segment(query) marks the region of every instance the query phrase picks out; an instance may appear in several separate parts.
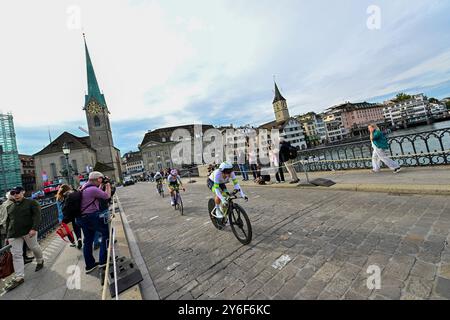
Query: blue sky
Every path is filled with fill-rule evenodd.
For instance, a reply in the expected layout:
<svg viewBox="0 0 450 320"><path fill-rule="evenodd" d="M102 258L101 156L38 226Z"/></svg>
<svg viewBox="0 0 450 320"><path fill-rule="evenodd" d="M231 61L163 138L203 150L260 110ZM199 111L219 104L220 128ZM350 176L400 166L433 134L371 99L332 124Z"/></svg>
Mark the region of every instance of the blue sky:
<svg viewBox="0 0 450 320"><path fill-rule="evenodd" d="M387 1L343 0L339 1L257 0L163 0L33 1L19 0L0 4L0 31L6 50L0 51L0 86L2 90L0 110L13 112L20 153L34 154L48 143L48 129L53 139L65 130L83 136L78 126L87 127L82 108L86 86L84 51L81 33L85 31L92 59L99 83L107 99L115 144L124 153L137 147L147 130L165 126L189 123L234 124L261 124L274 118L272 107L274 75L293 115L309 111L319 112L332 105L346 101L382 101L400 92L423 92L430 97L444 98L450 95L450 2L445 0L413 1ZM380 29L370 30L366 23L370 15L366 11L371 4L380 7Z"/></svg>

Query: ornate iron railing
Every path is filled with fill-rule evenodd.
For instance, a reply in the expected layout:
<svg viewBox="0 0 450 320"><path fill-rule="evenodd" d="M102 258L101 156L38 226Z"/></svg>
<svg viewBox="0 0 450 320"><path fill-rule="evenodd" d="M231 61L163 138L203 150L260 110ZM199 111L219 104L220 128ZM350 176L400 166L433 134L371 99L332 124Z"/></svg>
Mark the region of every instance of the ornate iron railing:
<svg viewBox="0 0 450 320"><path fill-rule="evenodd" d="M56 203L51 203L53 204L46 205L41 208L41 222L37 231L38 231L38 240L42 239L57 226L59 222L58 219L58 211Z"/></svg>
<svg viewBox="0 0 450 320"><path fill-rule="evenodd" d="M400 165L405 167L422 166L441 165L450 164L450 128L422 132L414 134L410 134L388 137L389 149L392 158L397 161ZM332 146L320 147L303 151L299 151L299 155L295 164L297 170L303 170L302 163L305 163L308 171L344 170L351 169L367 169L372 168L372 148L370 140L358 142L346 143Z"/></svg>

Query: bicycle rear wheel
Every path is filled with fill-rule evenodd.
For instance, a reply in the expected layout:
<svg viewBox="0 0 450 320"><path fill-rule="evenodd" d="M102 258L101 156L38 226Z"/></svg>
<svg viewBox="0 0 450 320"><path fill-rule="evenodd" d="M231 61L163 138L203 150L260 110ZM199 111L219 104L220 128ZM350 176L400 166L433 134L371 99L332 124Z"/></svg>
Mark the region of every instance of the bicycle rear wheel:
<svg viewBox="0 0 450 320"><path fill-rule="evenodd" d="M239 205L233 203L232 209L229 213L230 223L233 233L238 240L240 242L245 245L249 244L252 239L252 229L250 221L247 214L243 208Z"/></svg>
<svg viewBox="0 0 450 320"><path fill-rule="evenodd" d="M180 194L178 192L177 197L177 201L178 207L182 216L184 213L184 211L182 199Z"/></svg>

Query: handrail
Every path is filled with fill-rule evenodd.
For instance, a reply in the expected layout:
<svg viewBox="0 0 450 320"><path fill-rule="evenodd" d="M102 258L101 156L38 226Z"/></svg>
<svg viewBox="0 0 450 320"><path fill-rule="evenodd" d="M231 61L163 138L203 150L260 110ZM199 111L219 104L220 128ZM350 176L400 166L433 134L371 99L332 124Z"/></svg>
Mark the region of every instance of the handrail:
<svg viewBox="0 0 450 320"><path fill-rule="evenodd" d="M113 197L112 206L112 212L111 217L108 224L109 232L109 239L108 244L107 259L104 278L102 294L102 300L106 300L107 288L108 283L109 285L109 268L111 256L111 251L113 250L114 259L113 257L114 271L115 286L116 294L116 300L118 300L117 287L117 275L115 265L115 255L114 244L112 223L115 215L115 196Z"/></svg>
<svg viewBox="0 0 450 320"><path fill-rule="evenodd" d="M1 254L6 251L10 250L11 246L11 244L9 244L0 249L0 254Z"/></svg>

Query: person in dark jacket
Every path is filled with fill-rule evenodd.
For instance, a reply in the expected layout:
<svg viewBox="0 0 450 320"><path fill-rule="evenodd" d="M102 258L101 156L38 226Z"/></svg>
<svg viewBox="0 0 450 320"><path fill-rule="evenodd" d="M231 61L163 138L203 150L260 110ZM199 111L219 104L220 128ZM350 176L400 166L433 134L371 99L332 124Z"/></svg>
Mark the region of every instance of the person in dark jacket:
<svg viewBox="0 0 450 320"><path fill-rule="evenodd" d="M280 167L284 164L287 170L291 177L291 184L299 183L300 180L298 178L294 167L292 163L293 161L290 156L291 152L290 150L294 147L287 141L283 139L280 139L280 150L279 154L280 162Z"/></svg>
<svg viewBox="0 0 450 320"><path fill-rule="evenodd" d="M72 223L73 231L77 238L77 243L75 243L75 239L71 244L71 247L76 247L81 250L82 246L82 234L81 229L75 221L75 218L70 218L64 217L65 206L67 197L74 191L71 186L64 184L60 186L60 187L56 195L56 201L58 209L59 217L59 222Z"/></svg>
<svg viewBox="0 0 450 320"><path fill-rule="evenodd" d="M11 290L24 283L24 270L23 247L24 240L36 258L37 265L35 270L36 272L42 269L44 265L43 254L37 240L38 236L37 231L41 221L41 208L37 201L24 198L25 190L20 186L10 190L10 195L14 197L14 204L9 206L7 211L6 229L8 241L11 246L11 252L13 256L13 262L15 275L11 281L5 286L5 290Z"/></svg>

